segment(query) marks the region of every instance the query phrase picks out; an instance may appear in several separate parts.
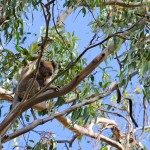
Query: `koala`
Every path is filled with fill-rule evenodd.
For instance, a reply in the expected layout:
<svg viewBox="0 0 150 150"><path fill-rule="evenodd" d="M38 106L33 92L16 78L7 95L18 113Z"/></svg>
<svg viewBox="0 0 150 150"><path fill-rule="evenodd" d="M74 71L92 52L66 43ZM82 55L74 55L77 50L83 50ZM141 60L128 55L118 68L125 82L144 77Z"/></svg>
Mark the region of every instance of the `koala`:
<svg viewBox="0 0 150 150"><path fill-rule="evenodd" d="M29 93L28 98L29 98L35 95L40 89L46 85L52 80L52 76L55 71L57 67L57 64L52 61L47 61L41 60L40 63L39 68L37 72L37 76L34 83L32 88L30 92ZM22 70L20 80L17 87L16 92L17 96L18 96L20 102L22 100L26 92L26 91L30 85L33 80L35 72L35 69L33 68L34 64L32 63L27 67ZM49 89L53 89L58 90L58 87L53 85L51 85L47 88Z"/></svg>

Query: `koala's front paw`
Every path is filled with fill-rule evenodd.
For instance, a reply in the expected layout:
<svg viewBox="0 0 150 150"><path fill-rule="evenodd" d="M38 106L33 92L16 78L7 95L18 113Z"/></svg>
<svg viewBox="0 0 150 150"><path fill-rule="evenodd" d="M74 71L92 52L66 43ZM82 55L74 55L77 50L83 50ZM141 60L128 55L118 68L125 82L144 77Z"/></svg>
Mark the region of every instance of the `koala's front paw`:
<svg viewBox="0 0 150 150"><path fill-rule="evenodd" d="M52 85L51 84L50 89L56 90L54 91L59 91L60 87L58 86Z"/></svg>
<svg viewBox="0 0 150 150"><path fill-rule="evenodd" d="M55 89L57 91L59 91L60 87L61 86L56 86Z"/></svg>

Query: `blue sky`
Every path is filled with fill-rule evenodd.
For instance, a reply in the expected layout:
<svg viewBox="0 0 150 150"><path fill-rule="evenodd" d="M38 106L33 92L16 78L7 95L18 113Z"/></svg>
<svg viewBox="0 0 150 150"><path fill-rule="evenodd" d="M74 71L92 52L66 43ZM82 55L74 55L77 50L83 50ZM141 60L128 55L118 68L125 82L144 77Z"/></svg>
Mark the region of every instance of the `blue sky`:
<svg viewBox="0 0 150 150"><path fill-rule="evenodd" d="M91 16L89 15L88 15L85 17L83 17L83 14L76 11L76 12L69 16L65 22L66 31L71 32L71 33L74 32L77 37L81 39L81 40L78 41L78 43L80 47L80 51L81 53L88 44L92 37L92 34L90 34L91 29L88 25L89 21L91 20ZM45 26L44 15L43 17L42 13L36 12L34 12L34 17L33 24L32 26L31 14L29 15L30 19L29 21L27 20L25 24L25 30L32 33L26 41L26 45L23 46L27 48L28 48L31 43L36 41L40 34L40 28L41 26ZM44 130L48 132L50 131L54 133L56 133L56 139L60 140L71 139L72 135L72 133L66 129L62 128L64 127L57 122L59 121L54 120L51 122L49 122L45 124L34 129L35 130L40 131L44 129ZM87 61L89 62L98 54L99 54L101 50L97 46L97 48L92 49L86 53L85 57L89 60ZM93 140L89 138L85 137L82 138L86 140L84 140L82 141L81 146L83 149L93 149L93 145L90 143L88 144L87 142L88 140L92 142ZM37 134L33 132L31 133L30 134L30 139L35 139L33 140L38 141L40 138L41 137ZM12 148L11 144L13 143L9 142L5 144L4 145L4 150L10 149ZM6 49L7 48L14 51L15 49L13 43L9 43L11 44L6 45ZM73 146L72 150L76 150L78 145L77 140L73 145ZM58 150L61 149L65 149L64 146L64 144L58 144ZM5 107L5 111L3 112L7 112L9 108L8 109L8 105L10 104L6 103L7 107ZM116 62L114 62L110 65L115 65L118 70L118 65L116 65ZM133 91L134 91L135 87L130 86L130 90ZM18 144L25 144L23 140L18 141L21 142ZM96 77L97 82L98 81L100 77ZM113 77L112 80L115 80L115 77ZM35 33L37 36L32 35ZM103 63L101 66L102 66L105 64ZM4 118L0 118L1 120Z"/></svg>
<svg viewBox="0 0 150 150"><path fill-rule="evenodd" d="M81 40L78 41L81 51L85 50L84 49L88 44L92 36L93 35L89 34L90 30L91 30L89 26L88 25L90 19L91 21L91 17L83 17L83 15L81 14L74 13L70 15L65 22L65 28L67 32L74 32L76 36L80 38ZM34 12L34 19L32 24L31 12L29 15L30 20L26 20L25 25L25 31L27 32L31 32L31 36L29 33L29 38L28 38L23 46L24 47L28 48L32 42L36 42L37 39L40 35L40 27L45 25L44 17L41 12ZM56 139L61 140L71 139L73 135L70 131L64 128L63 127L57 120L53 120L52 122L49 122L34 129L34 130L38 131L42 131L43 129L48 132L53 132ZM93 140L87 137L83 137L84 140L81 143L81 147L84 149L88 149L94 147L90 144L92 143L87 143L87 141L91 141L92 142ZM89 51L86 55L85 57L89 60L88 61L92 60L100 51L98 49L97 53L95 49L94 52L94 53ZM29 133L30 137L29 139L32 140L32 139L36 141L35 142L34 144L31 142L32 147L36 142L40 140L40 136L37 134L33 132L31 133ZM11 141L4 144L2 145L4 146L3 150L13 149L12 148L12 141ZM13 45L13 42L11 42L7 45L4 47L15 52L15 45ZM6 104L3 110L3 113L5 113L9 111L9 105L11 104L6 102ZM23 146L25 143L23 139L23 138L20 137L18 141L20 146L21 145ZM73 145L73 150L76 150L78 146L77 140L76 140ZM61 149L65 149L65 145L63 144L58 144L58 150ZM0 118L1 122L3 119L4 118ZM26 137L28 136L28 133L27 135L26 133Z"/></svg>

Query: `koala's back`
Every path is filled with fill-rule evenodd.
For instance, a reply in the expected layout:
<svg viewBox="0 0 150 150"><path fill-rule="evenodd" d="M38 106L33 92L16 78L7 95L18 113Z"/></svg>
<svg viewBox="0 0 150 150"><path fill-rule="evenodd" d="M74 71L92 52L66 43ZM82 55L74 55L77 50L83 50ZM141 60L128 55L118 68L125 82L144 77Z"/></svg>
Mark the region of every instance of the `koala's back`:
<svg viewBox="0 0 150 150"><path fill-rule="evenodd" d="M23 99L25 93L28 88L30 87L33 80L33 78L32 77L34 72L31 73L33 74L30 74L22 79L20 81L17 88L17 92L20 99ZM40 90L40 86L38 82L35 80L35 81L30 92L29 91L29 96L27 97L32 97L33 96Z"/></svg>
<svg viewBox="0 0 150 150"><path fill-rule="evenodd" d="M32 86L32 88L30 92L29 93L28 98L29 98L35 95L40 89L46 85L51 81L52 77L51 77L53 73L54 73L57 66L58 65L53 62L54 61L48 62L50 61L45 61L41 60L38 71L37 72L37 77ZM35 69L36 65L35 67L36 62L34 61L35 62L31 62L27 67L23 68L23 71L22 69L20 80L17 87L17 91L18 97L20 98L20 102L23 99L24 95L25 94L27 89L30 87L33 80L33 77L35 73ZM51 89L51 86L50 87ZM53 87L54 89L54 86Z"/></svg>

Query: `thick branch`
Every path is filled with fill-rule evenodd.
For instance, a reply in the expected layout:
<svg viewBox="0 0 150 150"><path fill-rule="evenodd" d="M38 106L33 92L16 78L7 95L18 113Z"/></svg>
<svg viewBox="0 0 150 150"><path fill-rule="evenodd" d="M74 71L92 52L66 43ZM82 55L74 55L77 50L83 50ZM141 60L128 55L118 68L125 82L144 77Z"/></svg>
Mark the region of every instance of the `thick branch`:
<svg viewBox="0 0 150 150"><path fill-rule="evenodd" d="M0 127L0 131L2 131L4 127L5 127L12 121L14 117L20 114L25 110L38 103L44 101L48 99L57 97L65 94L72 90L75 86L76 86L90 73L104 60L107 56L111 54L111 52L114 52L115 48L114 42L113 39L106 49L93 60L78 76L71 82L60 89L60 91L56 92L52 91L48 91L44 93L39 95L38 97L33 100L33 99L28 100L30 101L26 101L21 104L19 104L17 108L12 110L14 111L10 113L9 114L6 118L2 123ZM149 20L148 16L146 19L146 17L144 18L135 25L139 26L143 26ZM138 28L134 28L134 27L128 32L123 34L121 34L125 36L129 34L129 32L135 31Z"/></svg>
<svg viewBox="0 0 150 150"><path fill-rule="evenodd" d="M113 52L115 51L115 44L114 40L111 40L109 44L102 53L101 53L86 67L85 68L82 72L78 75L68 84L61 88L60 89L58 92L55 92L51 90L41 94L36 98L33 100L31 97L29 100L25 101L17 106L19 107L11 111L13 111L13 113L9 113L9 115L5 118L0 127L0 131L2 131L3 127L5 127L13 120L16 115L19 115L24 111L36 104L49 99L61 96L69 92L73 89L89 74L109 55ZM124 36L130 34L129 32L135 32L133 31L137 30L137 26L139 27L143 26L150 20L148 15L147 17L145 17L141 20L136 23L136 26L134 25L129 28L132 29L127 32L121 34Z"/></svg>
<svg viewBox="0 0 150 150"><path fill-rule="evenodd" d="M92 138L98 139L104 141L109 144L119 149L119 150L123 150L123 148L120 143L117 142L98 133L90 132L89 131L89 130L83 127L79 126L76 124L72 127L70 126L72 122L68 119L64 117L61 117L61 121L62 119L64 123L65 121L66 123L67 124L69 129L72 129L73 132L77 133L77 135L82 135L80 134L91 137ZM9 135L9 136L10 137L6 136L3 138L3 142L5 142L9 140L14 138L14 134L13 133ZM33 122L35 123L31 125L33 126L32 127L36 126L35 127L40 123L42 124L42 121L37 120ZM24 131L28 130L28 128L27 130L25 126ZM16 132L18 132L17 130Z"/></svg>
<svg viewBox="0 0 150 150"><path fill-rule="evenodd" d="M58 16L56 25L60 26L63 25L64 22L68 16L69 15L76 9L72 7L70 7L60 15Z"/></svg>
<svg viewBox="0 0 150 150"><path fill-rule="evenodd" d="M0 99L3 99L9 101L7 102L12 102L14 95L11 91L6 90L0 87Z"/></svg>
<svg viewBox="0 0 150 150"><path fill-rule="evenodd" d="M14 94L10 91L6 90L5 89L0 87L0 99L3 99L7 101L12 103L14 98ZM46 103L44 102L42 102L34 106L33 107L33 108L39 111L43 111L42 110L46 109Z"/></svg>
<svg viewBox="0 0 150 150"><path fill-rule="evenodd" d="M61 116L73 111L74 110L81 107L85 105L87 105L96 101L110 94L111 94L111 92L117 88L118 83L116 81L113 85L113 87L111 86L107 92L103 93L98 96L94 98L92 98L88 100L86 100L78 104L74 105L60 113L58 113L52 116L48 117L44 119L36 120L30 125L25 127L22 129L16 131L16 132L4 137L2 140L2 142L5 142L27 132L31 130L37 126L41 124L45 123L53 119ZM79 135L84 135L89 136L93 138L98 138L94 136L96 135L98 135L94 133L92 133L94 132L83 127L76 125L75 125L72 127L70 125L71 125L71 121L69 122L67 119L67 125L68 125L68 121L69 123L69 124L68 128L70 129L72 128L74 132ZM100 135L99 138L103 140L109 144L110 144L116 147L117 148L122 149L122 146L118 143L110 139L105 137L105 136ZM102 122L100 123L107 122L109 121L104 119L100 120L100 118L97 123ZM109 123L111 124L118 125L115 122L110 121ZM65 117L64 119L66 119Z"/></svg>
<svg viewBox="0 0 150 150"><path fill-rule="evenodd" d="M138 7L144 5L146 2L141 1L143 2L125 2L121 0L105 0L101 1L101 2L100 6L101 4L106 5L116 5L124 7ZM86 6L86 4L82 3L80 3L79 6ZM53 3L51 2L50 2L45 5L49 5ZM98 4L97 7L99 7Z"/></svg>

